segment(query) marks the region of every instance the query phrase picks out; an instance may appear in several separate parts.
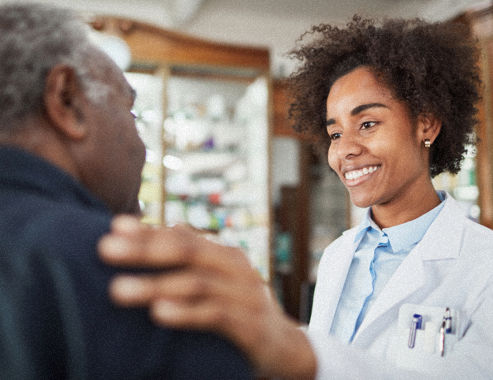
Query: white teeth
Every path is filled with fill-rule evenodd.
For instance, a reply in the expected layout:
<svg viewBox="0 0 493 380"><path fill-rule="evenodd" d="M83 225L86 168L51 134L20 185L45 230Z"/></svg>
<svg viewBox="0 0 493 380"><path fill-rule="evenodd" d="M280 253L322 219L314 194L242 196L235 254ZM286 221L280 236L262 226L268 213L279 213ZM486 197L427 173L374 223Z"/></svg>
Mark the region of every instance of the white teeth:
<svg viewBox="0 0 493 380"><path fill-rule="evenodd" d="M364 175L366 175L375 172L378 168L378 166L373 166L369 167L366 167L362 169L348 172L345 173L345 178L349 180L357 179L358 178Z"/></svg>

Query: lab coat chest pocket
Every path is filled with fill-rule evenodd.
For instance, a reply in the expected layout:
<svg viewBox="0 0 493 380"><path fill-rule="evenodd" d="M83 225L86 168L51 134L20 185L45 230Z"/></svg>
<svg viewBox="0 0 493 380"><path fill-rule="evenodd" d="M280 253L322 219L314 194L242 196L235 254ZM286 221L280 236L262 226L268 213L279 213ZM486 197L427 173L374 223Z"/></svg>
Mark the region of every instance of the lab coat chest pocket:
<svg viewBox="0 0 493 380"><path fill-rule="evenodd" d="M441 307L428 306L412 304L403 304L399 311L398 325L392 338L390 354L394 363L399 367L408 368L419 368L424 366L427 362L444 359L453 347L459 336L460 326L460 314L458 310Z"/></svg>

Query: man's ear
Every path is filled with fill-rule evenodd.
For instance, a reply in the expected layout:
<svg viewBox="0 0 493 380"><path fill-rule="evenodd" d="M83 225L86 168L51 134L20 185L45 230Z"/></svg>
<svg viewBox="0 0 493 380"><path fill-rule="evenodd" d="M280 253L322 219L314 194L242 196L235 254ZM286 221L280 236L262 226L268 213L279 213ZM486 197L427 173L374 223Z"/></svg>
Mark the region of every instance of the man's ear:
<svg viewBox="0 0 493 380"><path fill-rule="evenodd" d="M442 126L442 122L432 114L422 114L418 116L418 131L421 142L425 140L425 139L429 139L432 145L439 134Z"/></svg>
<svg viewBox="0 0 493 380"><path fill-rule="evenodd" d="M71 139L78 140L84 138L87 132L86 126L83 122L84 117L79 106L83 97L83 91L73 68L66 65L60 64L51 69L47 76L43 96L45 108L46 116L50 124L60 133Z"/></svg>

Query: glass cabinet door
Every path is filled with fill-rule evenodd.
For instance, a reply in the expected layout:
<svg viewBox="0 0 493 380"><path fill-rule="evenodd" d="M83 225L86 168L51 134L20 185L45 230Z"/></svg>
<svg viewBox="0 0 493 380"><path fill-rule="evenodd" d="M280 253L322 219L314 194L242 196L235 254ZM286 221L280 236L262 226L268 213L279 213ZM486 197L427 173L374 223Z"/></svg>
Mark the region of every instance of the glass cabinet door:
<svg viewBox="0 0 493 380"><path fill-rule="evenodd" d="M140 136L144 142L146 149L146 160L142 175L142 183L139 195L139 201L143 216L143 221L150 224L162 224L163 218L163 202L164 196L162 184L164 177L164 172L162 163L163 149L163 132L162 127L164 114L163 109L164 81L162 75L153 75L129 72L131 73L125 73L126 78L129 83L136 91L137 95L134 103L133 112L136 119L136 125Z"/></svg>
<svg viewBox="0 0 493 380"><path fill-rule="evenodd" d="M147 148L146 164L143 173L143 183L139 197L146 222L169 225L183 223L206 232L214 240L243 249L265 279L269 279L270 267L269 155L268 88L267 79L261 76L244 77L233 74L175 67L169 67L160 75L127 73L128 82L138 91L134 109L137 126Z"/></svg>
<svg viewBox="0 0 493 380"><path fill-rule="evenodd" d="M476 152L475 148L471 146L468 149L464 157L460 171L455 176L448 173L443 173L435 177L433 181L436 189L444 190L450 193L463 207L469 217L479 223L481 210L478 204L479 190L476 178Z"/></svg>

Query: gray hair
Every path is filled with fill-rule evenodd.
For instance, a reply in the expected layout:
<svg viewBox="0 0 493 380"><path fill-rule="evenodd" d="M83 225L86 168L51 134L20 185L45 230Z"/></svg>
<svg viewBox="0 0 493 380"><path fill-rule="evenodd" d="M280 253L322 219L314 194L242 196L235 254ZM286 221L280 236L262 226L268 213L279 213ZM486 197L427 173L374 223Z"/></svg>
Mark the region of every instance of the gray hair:
<svg viewBox="0 0 493 380"><path fill-rule="evenodd" d="M46 77L50 70L57 64L67 64L73 68L86 94L92 101L97 101L94 97L105 96L106 89L103 84L97 82L91 74L88 62L91 53L96 47L92 45L88 37L88 26L72 11L42 4L31 4L7 4L0 7L0 132L13 131L19 121L30 115L41 112L44 108L43 99Z"/></svg>

